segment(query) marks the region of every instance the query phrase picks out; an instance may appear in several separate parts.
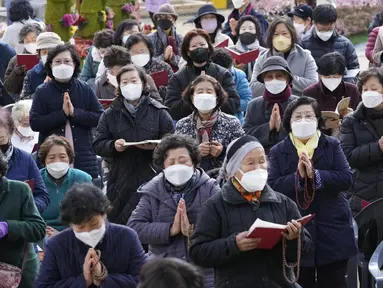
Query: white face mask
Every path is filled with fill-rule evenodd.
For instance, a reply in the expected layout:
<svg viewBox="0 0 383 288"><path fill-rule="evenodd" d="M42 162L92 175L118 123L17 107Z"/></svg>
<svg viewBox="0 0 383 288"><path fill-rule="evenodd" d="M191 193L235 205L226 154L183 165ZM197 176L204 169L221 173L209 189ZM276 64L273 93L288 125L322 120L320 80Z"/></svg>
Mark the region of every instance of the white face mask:
<svg viewBox="0 0 383 288"><path fill-rule="evenodd" d="M332 92L333 91L339 86L342 80L342 78L322 78L321 80L323 84L326 88Z"/></svg>
<svg viewBox="0 0 383 288"><path fill-rule="evenodd" d="M99 51L96 47L93 47L92 52L91 50L91 54L93 61L97 62L101 62L102 58L103 58Z"/></svg>
<svg viewBox="0 0 383 288"><path fill-rule="evenodd" d="M122 41L125 45L127 41L130 36L131 35L124 35L122 39Z"/></svg>
<svg viewBox="0 0 383 288"><path fill-rule="evenodd" d="M131 56L131 57L133 64L134 64L140 67L144 67L150 60L150 55L148 54L138 54Z"/></svg>
<svg viewBox="0 0 383 288"><path fill-rule="evenodd" d="M170 166L164 170L164 175L168 182L169 181L172 185L177 186L181 186L188 182L191 178L194 172L194 167L188 166L189 165L176 164L178 165L174 165Z"/></svg>
<svg viewBox="0 0 383 288"><path fill-rule="evenodd" d="M303 118L302 120L298 122L296 121L291 124L292 132L292 133L296 138L301 139L307 139L314 135L317 131L317 121L307 121Z"/></svg>
<svg viewBox="0 0 383 288"><path fill-rule="evenodd" d="M135 84L131 83L121 87L121 92L124 98L129 101L134 101L140 98L142 93L142 85L141 83Z"/></svg>
<svg viewBox="0 0 383 288"><path fill-rule="evenodd" d="M27 43L29 44L24 44L24 48L27 49L25 50L31 54L36 54L37 48L37 43Z"/></svg>
<svg viewBox="0 0 383 288"><path fill-rule="evenodd" d="M44 55L40 57L41 61L43 64L44 66L46 64L48 55Z"/></svg>
<svg viewBox="0 0 383 288"><path fill-rule="evenodd" d="M301 23L294 23L294 26L298 36L300 37L304 32L305 28L305 25Z"/></svg>
<svg viewBox="0 0 383 288"><path fill-rule="evenodd" d="M77 239L78 239L85 244L93 248L95 248L99 242L100 242L104 235L106 230L105 223L103 223L101 227L101 228L93 230L89 232L77 232L73 231Z"/></svg>
<svg viewBox="0 0 383 288"><path fill-rule="evenodd" d="M363 105L367 108L374 108L380 105L383 101L383 95L376 91L367 91L362 93L362 99Z"/></svg>
<svg viewBox="0 0 383 288"><path fill-rule="evenodd" d="M65 174L66 175L69 169L69 163L63 162L56 162L48 164L46 166L48 172L53 178L58 179L62 178Z"/></svg>
<svg viewBox="0 0 383 288"><path fill-rule="evenodd" d="M74 71L74 69L72 66L64 64L60 64L60 65L52 67L52 73L55 79L60 80L66 80L70 79L73 75Z"/></svg>
<svg viewBox="0 0 383 288"><path fill-rule="evenodd" d="M23 136L33 136L35 132L29 127L26 127L18 126L17 129Z"/></svg>
<svg viewBox="0 0 383 288"><path fill-rule="evenodd" d="M111 84L115 87L118 87L118 82L116 76L115 76L111 74L109 73L111 72L107 72L107 78L110 84Z"/></svg>
<svg viewBox="0 0 383 288"><path fill-rule="evenodd" d="M244 0L232 0L233 5L235 9L238 9L242 7L244 3Z"/></svg>
<svg viewBox="0 0 383 288"><path fill-rule="evenodd" d="M194 105L198 110L199 111L203 113L208 113L213 110L216 106L217 105L216 100L216 96L212 94L195 94L193 98L193 103Z"/></svg>
<svg viewBox="0 0 383 288"><path fill-rule="evenodd" d="M237 179L243 188L248 192L253 193L251 192L261 191L263 190L267 182L268 177L268 173L266 169L257 169L245 173L241 170L239 170L242 174L242 180Z"/></svg>
<svg viewBox="0 0 383 288"><path fill-rule="evenodd" d="M316 33L317 35L321 40L326 42L327 41L331 38L334 32L333 30L329 31L318 31L318 28L316 28Z"/></svg>
<svg viewBox="0 0 383 288"><path fill-rule="evenodd" d="M217 19L202 19L201 21L201 25L202 29L209 33L214 33L218 26Z"/></svg>
<svg viewBox="0 0 383 288"><path fill-rule="evenodd" d="M287 85L286 81L274 79L274 80L269 81L265 82L265 87L270 93L275 95L280 93L285 90L285 89Z"/></svg>

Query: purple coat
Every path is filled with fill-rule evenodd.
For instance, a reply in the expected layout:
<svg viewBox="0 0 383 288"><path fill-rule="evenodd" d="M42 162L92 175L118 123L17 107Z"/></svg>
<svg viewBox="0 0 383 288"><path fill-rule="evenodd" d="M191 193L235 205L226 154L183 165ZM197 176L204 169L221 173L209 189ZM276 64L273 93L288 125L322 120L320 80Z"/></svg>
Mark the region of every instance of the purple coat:
<svg viewBox="0 0 383 288"><path fill-rule="evenodd" d="M169 237L170 228L173 223L177 208L177 205L165 188L164 183L163 172L139 189L138 193L142 195L139 203L128 221L128 226L134 229L138 234L140 241L144 244L149 244L149 257L175 257L191 262L188 251L188 238L180 234L173 237ZM197 217L200 212L203 205L212 195L221 191L215 180L210 178L202 169L197 169L197 178L194 190L195 194L194 200L190 203L186 203L186 208L189 221L192 224L196 223ZM205 272L207 277L205 287L215 287L208 285L209 279L212 283L213 270L209 270Z"/></svg>

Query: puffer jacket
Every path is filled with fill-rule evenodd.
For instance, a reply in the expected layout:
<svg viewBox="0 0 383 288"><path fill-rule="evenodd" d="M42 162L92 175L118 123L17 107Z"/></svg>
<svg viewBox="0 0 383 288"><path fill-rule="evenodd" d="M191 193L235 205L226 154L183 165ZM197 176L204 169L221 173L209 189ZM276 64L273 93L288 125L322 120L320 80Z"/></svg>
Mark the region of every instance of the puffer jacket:
<svg viewBox="0 0 383 288"><path fill-rule="evenodd" d="M182 234L170 237L169 232L174 220L175 215L177 211L177 203L173 200L171 194L166 190L164 174L162 173L146 184L139 188L138 193L142 196L139 203L129 219L128 226L134 229L138 234L141 243L145 244L149 244L149 257L175 257L186 261L191 262L188 251L188 238ZM206 201L214 194L221 191L215 180L211 179L202 169L196 169L196 173L195 184L187 196L184 197L185 201L187 214L190 224L195 224L197 220L198 215ZM205 287L214 287L213 272L210 268L206 270Z"/></svg>
<svg viewBox="0 0 383 288"><path fill-rule="evenodd" d="M91 89L86 83L80 80L73 78L70 83L69 88L65 88L59 84L54 79L39 86L36 90L30 112L30 123L32 130L39 132L39 146L44 142L47 137L53 134L65 136L65 130L66 122L68 119L71 126L75 154L74 167L90 174L95 179L98 175L98 165L96 155L92 148L92 128L97 126L98 121L103 110L100 103ZM65 92L68 92L71 101L74 108L74 117L67 117L62 109L63 103L63 96Z"/></svg>
<svg viewBox="0 0 383 288"><path fill-rule="evenodd" d="M252 99L253 98L245 72L236 68L232 67L230 70L231 74L233 75L233 79L235 83L237 91L239 95L240 99L240 106L239 110L235 115L240 121L241 125L243 123L244 119L244 115L247 108L248 104Z"/></svg>
<svg viewBox="0 0 383 288"><path fill-rule="evenodd" d="M27 73L24 79L23 87L21 92L20 99L32 99L34 94L36 90L39 85L43 84L47 76L47 75L44 64L40 61L37 65L27 72Z"/></svg>
<svg viewBox="0 0 383 288"><path fill-rule="evenodd" d="M356 72L360 68L357 54L353 45L351 41L347 38L341 35L336 31L334 31L333 36L327 41L323 41L318 37L316 33L316 29L312 29L310 34L304 36L301 41L301 45L303 49L309 50L314 58L317 64L320 58L324 55L331 52L338 52L345 57L346 63L347 73L344 77L345 81L351 82L355 82Z"/></svg>
<svg viewBox="0 0 383 288"><path fill-rule="evenodd" d="M95 89L95 80L100 62L95 61L92 56L92 50L97 48L93 47L92 45L89 49L88 54L85 60L85 62L80 74L79 79L88 83L92 88L93 89Z"/></svg>
<svg viewBox="0 0 383 288"><path fill-rule="evenodd" d="M378 35L380 27L375 27L369 34L368 41L365 50L365 54L366 58L370 61L370 65L376 64L374 61L373 56L373 52Z"/></svg>
<svg viewBox="0 0 383 288"><path fill-rule="evenodd" d="M377 66L381 66L383 63L382 54L383 56L383 27L382 25L379 29L375 45L373 51L372 57L374 62Z"/></svg>
<svg viewBox="0 0 383 288"><path fill-rule="evenodd" d="M155 100L151 99L149 95L143 95L137 111L134 117L125 107L123 97L117 97L112 104L102 115L98 125L95 139L93 145L97 155L104 157L109 157L111 162L108 179L107 195L113 206L113 210L109 213L108 218L111 222L119 224L126 225L131 213L135 208L139 201L137 190L142 184L152 179L156 173L152 166L152 157L153 151L141 149L135 146L129 147L123 152L117 152L114 142L119 139L123 139L127 142L136 142L140 141L160 139L166 134L174 132L174 127L172 119L166 110L167 108Z"/></svg>

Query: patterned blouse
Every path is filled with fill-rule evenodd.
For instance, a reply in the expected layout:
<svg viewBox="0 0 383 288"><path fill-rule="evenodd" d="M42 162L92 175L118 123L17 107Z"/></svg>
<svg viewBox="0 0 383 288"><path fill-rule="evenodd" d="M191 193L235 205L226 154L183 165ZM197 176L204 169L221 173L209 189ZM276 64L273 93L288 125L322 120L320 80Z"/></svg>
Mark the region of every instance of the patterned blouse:
<svg viewBox="0 0 383 288"><path fill-rule="evenodd" d="M173 75L173 71L170 65L166 63L163 61L152 58L149 62L148 64L143 67L145 69L146 73L150 75L151 74L157 72L165 71L168 73L168 77L169 81L170 79ZM163 100L165 100L165 97L167 93L167 86L158 86L157 88Z"/></svg>

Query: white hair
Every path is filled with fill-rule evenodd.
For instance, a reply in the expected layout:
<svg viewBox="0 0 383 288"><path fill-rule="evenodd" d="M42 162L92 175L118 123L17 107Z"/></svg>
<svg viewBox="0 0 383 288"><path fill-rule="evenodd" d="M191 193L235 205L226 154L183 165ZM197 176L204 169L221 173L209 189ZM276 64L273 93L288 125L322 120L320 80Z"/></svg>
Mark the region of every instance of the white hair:
<svg viewBox="0 0 383 288"><path fill-rule="evenodd" d="M16 102L12 108L12 117L17 127L19 124L20 120L24 117L29 116L29 113L32 106L32 100L23 100Z"/></svg>

